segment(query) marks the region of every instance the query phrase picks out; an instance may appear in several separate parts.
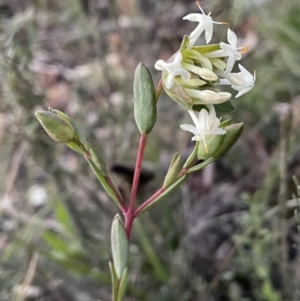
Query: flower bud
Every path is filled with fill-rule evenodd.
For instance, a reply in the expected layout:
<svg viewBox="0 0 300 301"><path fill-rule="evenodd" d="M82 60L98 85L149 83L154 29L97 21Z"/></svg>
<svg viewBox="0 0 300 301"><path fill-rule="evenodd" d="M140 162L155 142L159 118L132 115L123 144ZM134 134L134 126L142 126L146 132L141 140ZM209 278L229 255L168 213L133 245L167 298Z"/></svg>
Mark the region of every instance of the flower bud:
<svg viewBox="0 0 300 301"><path fill-rule="evenodd" d="M56 114L52 112L44 111L40 111L35 113L36 116L39 121L49 136L55 141L61 143L67 143L71 141L75 136L75 131L70 121L63 117L59 116Z"/></svg>
<svg viewBox="0 0 300 301"><path fill-rule="evenodd" d="M164 180L163 187L166 188L173 184L174 183L177 176L183 165L183 162L182 157L180 154L176 153L171 162L167 173Z"/></svg>
<svg viewBox="0 0 300 301"><path fill-rule="evenodd" d="M215 156L218 157L226 154L236 142L242 133L244 125L243 123L239 123L237 124L232 124L224 128L226 131L227 132L225 136L224 134L224 140L220 148L215 152Z"/></svg>
<svg viewBox="0 0 300 301"><path fill-rule="evenodd" d="M211 136L206 138L206 142L207 146L206 148L205 145L203 142L199 143L197 151L197 158L200 160L204 160L213 157L219 157L215 155L222 146L226 135L227 134L223 135L213 135Z"/></svg>
<svg viewBox="0 0 300 301"><path fill-rule="evenodd" d="M206 141L208 151L207 153L205 148L204 143L199 143L198 149L197 152L197 158L202 160L207 159L212 157L216 158L225 155L231 148L236 142L242 133L244 124L243 123L240 123L236 124L232 124L225 127L224 130L226 130L226 134L222 136L212 136L207 138Z"/></svg>
<svg viewBox="0 0 300 301"><path fill-rule="evenodd" d="M216 58L212 58L211 61L212 64L214 68L215 68L221 71L225 70L226 66L226 63L221 59Z"/></svg>

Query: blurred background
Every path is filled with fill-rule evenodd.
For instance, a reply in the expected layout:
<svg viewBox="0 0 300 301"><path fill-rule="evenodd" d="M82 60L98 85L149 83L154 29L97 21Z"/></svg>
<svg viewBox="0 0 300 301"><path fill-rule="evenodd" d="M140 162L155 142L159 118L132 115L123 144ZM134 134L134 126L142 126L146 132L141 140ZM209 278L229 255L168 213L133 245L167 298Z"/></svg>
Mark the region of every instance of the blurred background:
<svg viewBox="0 0 300 301"><path fill-rule="evenodd" d="M50 108L61 110L74 118L86 136L100 146L121 190L126 194L130 189L139 134L133 119L133 99L132 86L135 67L141 61L150 69L156 85L161 75L153 67L156 60L169 58L178 48L184 35L192 31L196 23L181 20L186 14L199 11L194 1L174 0L159 1L151 0L0 0L0 301L74 301L111 300L110 277L108 263L110 256L110 226L117 209L98 183L84 159L63 145L54 143L37 122L33 112ZM300 2L296 0L283 1L275 0L201 0L201 5L207 14L211 11L214 20L227 22L238 35L239 45L248 45L249 51L240 62L252 73L256 69L257 81L252 91L233 101L237 110L233 117L235 122L245 122L245 128L241 138L225 157L202 172L192 175L185 184L136 220L130 250L130 283L126 300L192 301L257 301L300 300L300 283L297 180L300 176L300 16ZM158 121L149 137L139 197L142 201L155 191L161 183L172 156L177 151L186 155L190 150L190 135L180 130L179 125L188 121L189 116L163 93L158 105ZM213 42L226 41L227 25L215 25Z"/></svg>

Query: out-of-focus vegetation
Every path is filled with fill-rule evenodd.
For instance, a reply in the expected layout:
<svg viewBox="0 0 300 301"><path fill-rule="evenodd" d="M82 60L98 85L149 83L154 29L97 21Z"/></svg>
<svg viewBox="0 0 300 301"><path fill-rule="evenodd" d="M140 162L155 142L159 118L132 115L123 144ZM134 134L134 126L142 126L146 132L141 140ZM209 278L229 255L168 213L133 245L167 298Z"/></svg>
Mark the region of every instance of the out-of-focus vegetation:
<svg viewBox="0 0 300 301"><path fill-rule="evenodd" d="M160 75L152 67L158 58L167 59L179 46L182 36L195 26L182 20L183 16L198 9L193 1L80 0L52 1L25 0L7 1L0 2L0 197L0 300L86 301L95 300L110 300L110 280L108 262L110 258L109 236L111 221L116 211L115 204L108 199L85 162L63 145L53 143L34 117L34 111L51 107L71 115L85 131L87 137L101 146L123 192L128 193L139 134L133 119L132 79L135 67L141 61L150 68L157 83ZM206 12L211 11L215 20L228 22L238 35L240 44L250 46L243 63L250 70L256 70L258 79L253 91L234 101L238 111L234 118L245 123L245 130L238 144L218 163L188 180L177 192L140 217L135 223L130 251L130 275L129 300L187 301L192 300L242 300L271 301L300 299L298 252L297 209L299 196L292 175L300 180L300 83L300 1L284 1L215 0L200 2ZM143 186L139 194L145 196L153 192L161 181L173 154L178 149L184 154L189 145L189 136L178 128L184 118L183 111L166 96L158 103L158 121L150 136L146 154L147 163L143 175ZM222 34L225 41L226 30L214 29Z"/></svg>

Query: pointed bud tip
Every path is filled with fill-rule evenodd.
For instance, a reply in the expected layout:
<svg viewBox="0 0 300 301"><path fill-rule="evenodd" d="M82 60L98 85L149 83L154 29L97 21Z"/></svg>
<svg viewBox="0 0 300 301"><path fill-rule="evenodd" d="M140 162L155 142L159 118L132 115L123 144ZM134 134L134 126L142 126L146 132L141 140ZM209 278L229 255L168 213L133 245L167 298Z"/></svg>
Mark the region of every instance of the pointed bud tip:
<svg viewBox="0 0 300 301"><path fill-rule="evenodd" d="M36 111L35 115L49 136L55 141L61 143L67 143L71 141L74 137L75 135L75 131L70 121L58 115L48 111Z"/></svg>

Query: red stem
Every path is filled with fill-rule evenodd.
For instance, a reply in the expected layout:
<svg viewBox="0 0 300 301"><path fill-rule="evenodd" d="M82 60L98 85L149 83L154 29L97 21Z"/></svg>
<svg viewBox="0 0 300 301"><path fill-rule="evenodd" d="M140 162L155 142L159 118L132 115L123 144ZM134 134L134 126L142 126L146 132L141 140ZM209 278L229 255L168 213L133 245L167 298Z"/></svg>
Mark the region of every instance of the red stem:
<svg viewBox="0 0 300 301"><path fill-rule="evenodd" d="M147 139L147 135L144 133L142 133L140 139L138 153L135 168L134 175L131 192L130 199L129 207L125 214L125 228L128 238L130 238L130 235L133 221L135 217L134 214L134 207L136 199L141 169L143 158L144 153Z"/></svg>
<svg viewBox="0 0 300 301"><path fill-rule="evenodd" d="M134 217L136 217L140 214L141 214L144 209L148 206L158 197L164 192L166 188L162 187L160 189L156 191L153 195L138 207L134 213ZM182 177L187 173L188 169L189 168L182 168L180 172L178 174L176 178L176 180L180 179Z"/></svg>
<svg viewBox="0 0 300 301"><path fill-rule="evenodd" d="M160 195L166 190L164 189L166 188L162 187L158 190L154 193L154 194L138 207L134 213L134 217L136 217L149 205Z"/></svg>

